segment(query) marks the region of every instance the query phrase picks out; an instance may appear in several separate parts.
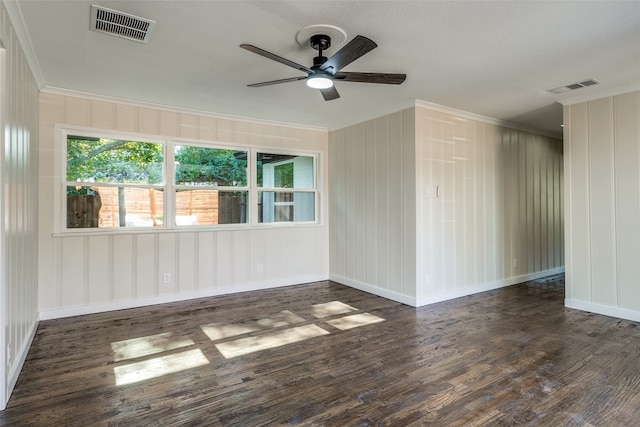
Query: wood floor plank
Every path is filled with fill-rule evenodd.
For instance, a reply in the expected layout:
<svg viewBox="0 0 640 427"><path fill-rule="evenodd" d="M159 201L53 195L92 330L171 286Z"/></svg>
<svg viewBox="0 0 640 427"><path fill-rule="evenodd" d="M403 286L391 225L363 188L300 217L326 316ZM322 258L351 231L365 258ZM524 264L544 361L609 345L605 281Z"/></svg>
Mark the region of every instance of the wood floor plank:
<svg viewBox="0 0 640 427"><path fill-rule="evenodd" d="M415 309L332 282L324 282L41 322L7 409L0 413L0 425L17 426L368 426L507 426L520 425L633 426L640 420L640 330L637 323L563 308L564 283L561 275ZM236 357L224 357L224 348L239 349Z"/></svg>

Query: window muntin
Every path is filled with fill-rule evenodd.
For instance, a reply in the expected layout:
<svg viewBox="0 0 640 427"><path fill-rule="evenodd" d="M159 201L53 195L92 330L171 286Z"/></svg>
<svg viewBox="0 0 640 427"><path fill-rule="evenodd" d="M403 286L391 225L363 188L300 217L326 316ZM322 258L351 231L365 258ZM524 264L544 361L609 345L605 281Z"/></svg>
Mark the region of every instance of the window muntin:
<svg viewBox="0 0 640 427"><path fill-rule="evenodd" d="M195 226L204 226L306 222L311 224L317 221L317 203L316 173L317 154L265 152L257 149L234 149L235 147L211 147L183 142L105 138L101 133L89 132L84 136L80 133L63 131L66 157L63 172L66 197L66 222L63 228L69 230L87 229L115 230L129 228L146 229L176 229Z"/></svg>

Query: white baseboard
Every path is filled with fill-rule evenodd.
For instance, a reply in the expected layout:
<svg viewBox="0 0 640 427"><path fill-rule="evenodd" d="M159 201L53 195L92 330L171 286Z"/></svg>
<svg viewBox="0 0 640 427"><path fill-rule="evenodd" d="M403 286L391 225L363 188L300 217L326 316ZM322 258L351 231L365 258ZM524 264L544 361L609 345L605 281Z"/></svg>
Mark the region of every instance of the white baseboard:
<svg viewBox="0 0 640 427"><path fill-rule="evenodd" d="M335 282L366 292L386 298L395 301L408 305L416 307L416 299L417 298L382 288L381 288L362 282L343 277L338 275L330 274L329 279Z"/></svg>
<svg viewBox="0 0 640 427"><path fill-rule="evenodd" d="M365 283L346 278L338 275L330 274L330 280L367 292L408 305L415 307L419 307L445 301L470 295L491 290L509 286L544 277L564 273L564 267L552 269L534 273L522 275L496 281L479 284L451 291L425 297L418 298L408 295L402 294Z"/></svg>
<svg viewBox="0 0 640 427"><path fill-rule="evenodd" d="M7 380L7 401L11 394L16 384L23 366L36 333L39 321L35 318L26 338L23 342L16 356L15 360L9 368Z"/></svg>
<svg viewBox="0 0 640 427"><path fill-rule="evenodd" d="M564 273L564 267L557 268L508 278L474 285L469 287L461 288L454 291L432 295L418 299L418 307L445 301L491 290L502 288L548 276Z"/></svg>
<svg viewBox="0 0 640 427"><path fill-rule="evenodd" d="M261 290L328 280L328 275L309 275L305 276L300 276L278 280L259 282L254 282L219 288L213 288L189 292L166 294L152 297L90 305L78 306L56 309L40 311L40 320L46 320L112 311L141 307L159 304L169 303L193 299L217 296L250 291Z"/></svg>
<svg viewBox="0 0 640 427"><path fill-rule="evenodd" d="M632 310L616 307L605 305L597 304L585 301L565 299L565 307L594 313L617 318L640 322L640 312Z"/></svg>

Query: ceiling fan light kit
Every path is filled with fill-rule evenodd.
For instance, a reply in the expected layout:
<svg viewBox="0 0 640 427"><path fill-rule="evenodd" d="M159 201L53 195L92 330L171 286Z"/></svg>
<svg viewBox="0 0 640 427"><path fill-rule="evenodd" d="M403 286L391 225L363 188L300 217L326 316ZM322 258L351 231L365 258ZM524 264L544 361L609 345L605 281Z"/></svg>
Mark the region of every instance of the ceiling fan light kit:
<svg viewBox="0 0 640 427"><path fill-rule="evenodd" d="M318 51L318 55L313 59L313 65L309 67L304 66L252 45L248 44L241 44L240 47L274 61L306 73L306 76L295 77L250 84L249 87L259 87L301 80L305 80L308 87L319 89L325 101L333 100L341 97L334 85L334 81L339 80L347 82L353 82L387 84L402 84L406 78L406 74L349 72L344 72L340 70L370 51L377 47L376 43L366 37L358 35L328 59L322 53L331 46L331 35L317 33L309 37L309 46ZM307 37L303 31L321 30L315 26L310 26L298 33L296 38L299 42Z"/></svg>
<svg viewBox="0 0 640 427"><path fill-rule="evenodd" d="M333 86L333 81L328 77L321 75L316 74L308 76L306 84L309 87L316 89L325 89L329 88Z"/></svg>

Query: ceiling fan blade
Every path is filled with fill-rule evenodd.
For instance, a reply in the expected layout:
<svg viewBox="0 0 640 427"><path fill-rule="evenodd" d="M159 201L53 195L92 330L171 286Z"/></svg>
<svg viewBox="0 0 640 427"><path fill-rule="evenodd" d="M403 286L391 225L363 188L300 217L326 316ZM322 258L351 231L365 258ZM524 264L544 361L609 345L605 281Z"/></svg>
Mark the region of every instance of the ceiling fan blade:
<svg viewBox="0 0 640 427"><path fill-rule="evenodd" d="M332 87L324 89L320 89L320 91L326 102L327 101L328 101L336 99L340 97L340 96L335 86L332 86Z"/></svg>
<svg viewBox="0 0 640 427"><path fill-rule="evenodd" d="M400 84L404 82L406 78L406 74L384 73L374 73L352 72L339 72L334 75L334 79L337 80L351 82L373 83L386 84Z"/></svg>
<svg viewBox="0 0 640 427"><path fill-rule="evenodd" d="M328 71L334 74L341 69L370 51L377 47L376 43L366 37L358 35L344 46L330 58L321 65L320 69L324 71Z"/></svg>
<svg viewBox="0 0 640 427"><path fill-rule="evenodd" d="M259 87L277 84L290 82L302 80L307 79L308 76L299 76L301 77L296 77L269 81L246 85L249 87Z"/></svg>
<svg viewBox="0 0 640 427"><path fill-rule="evenodd" d="M280 63L299 70L308 73L313 73L313 71L309 68L289 60L267 51L252 45L248 44L241 44L240 47L244 49L262 56Z"/></svg>

